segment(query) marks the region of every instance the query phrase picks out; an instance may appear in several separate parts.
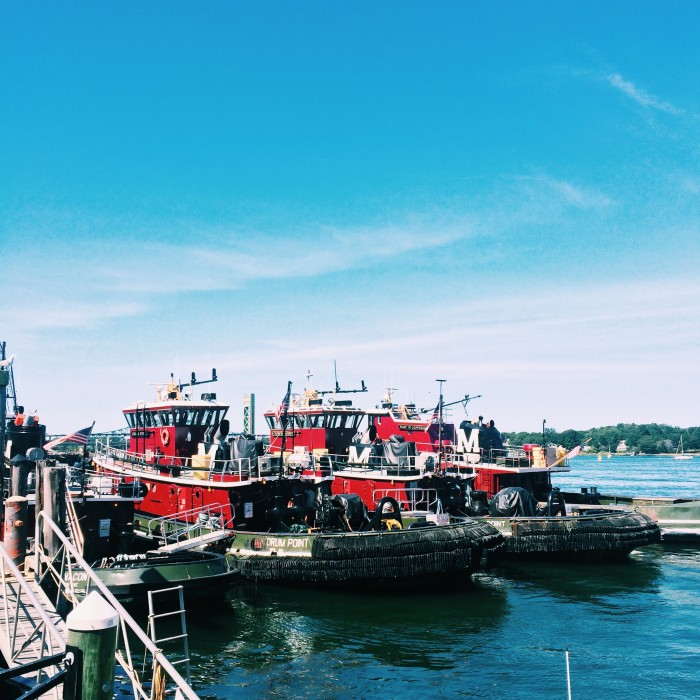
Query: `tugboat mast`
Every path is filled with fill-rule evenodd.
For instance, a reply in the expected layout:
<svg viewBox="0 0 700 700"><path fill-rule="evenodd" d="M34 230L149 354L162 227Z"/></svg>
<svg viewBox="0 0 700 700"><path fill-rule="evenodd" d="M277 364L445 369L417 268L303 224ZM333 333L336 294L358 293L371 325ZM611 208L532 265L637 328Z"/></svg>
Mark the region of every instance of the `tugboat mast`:
<svg viewBox="0 0 700 700"><path fill-rule="evenodd" d="M438 461L438 469L442 469L443 453L443 383L447 380L441 379L436 379L440 386L439 397L439 414L438 418L439 422L439 438Z"/></svg>

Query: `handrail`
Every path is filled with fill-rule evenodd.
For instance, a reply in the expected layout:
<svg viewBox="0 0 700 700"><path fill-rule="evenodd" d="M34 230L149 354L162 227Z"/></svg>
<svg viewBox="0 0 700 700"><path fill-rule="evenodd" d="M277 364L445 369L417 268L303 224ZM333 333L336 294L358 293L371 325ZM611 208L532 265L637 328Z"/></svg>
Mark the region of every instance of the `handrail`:
<svg viewBox="0 0 700 700"><path fill-rule="evenodd" d="M176 477L180 474L185 475L203 475L202 481L225 481L225 476L240 481L256 480L263 477L261 465L259 459L255 465L250 458L228 459L217 460L209 458L209 455L195 455L191 457L175 457L167 455L153 456L154 462L145 461L143 454L113 447L100 440L96 440L93 458L98 457L128 465L129 469L146 473L157 473L164 469L173 471L177 470L179 474L173 473L172 476Z"/></svg>
<svg viewBox="0 0 700 700"><path fill-rule="evenodd" d="M82 531L71 493L68 491L66 492L67 518L70 532L75 540L76 547L82 555L84 551L84 534Z"/></svg>
<svg viewBox="0 0 700 700"><path fill-rule="evenodd" d="M54 575L55 581L63 595L75 604L77 600L72 585L72 567L77 566L88 575L88 586L96 588L119 615L121 633L125 648L125 655L117 645L116 661L130 679L136 696L149 700L131 658L129 634L134 635L153 659L153 668L161 667L174 683L183 696L191 700L199 700L197 695L162 652L133 619L94 572L81 555L46 512L42 510L36 515L35 570L39 576L43 566ZM43 525L48 525L61 543L64 562L57 568L43 551ZM64 572L64 568L68 568L68 584Z"/></svg>
<svg viewBox="0 0 700 700"><path fill-rule="evenodd" d="M169 515L150 518L147 522L147 532L149 537L155 539L156 533L166 539L167 536L162 526L166 523L178 525L182 528L188 528L187 532L189 534L198 528L201 530L206 529L213 532L217 530L230 529L233 524L233 518L224 519L223 508L226 506L211 504L183 511L179 511ZM222 516L216 527L209 524L213 513ZM201 521L199 517L202 513L210 516L207 522ZM234 506L230 506L232 511Z"/></svg>
<svg viewBox="0 0 700 700"><path fill-rule="evenodd" d="M57 653L64 654L66 649L66 641L63 635L53 622L22 573L12 559L2 543L0 541L0 553L2 588L0 619L0 633L6 636L9 646L9 657L5 661L11 666L19 654L33 644L37 660L56 655ZM31 634L23 640L20 647L16 649L17 636L16 634L21 616L34 628ZM8 589L15 581L18 587L13 590L16 597L11 615L10 606L11 598ZM35 610L39 619L39 623L30 613L31 608ZM58 673L58 665L54 663L47 666L55 666ZM41 671L37 671L37 679L40 679ZM12 583L8 580L10 576L14 579ZM24 596L27 602L21 602Z"/></svg>
<svg viewBox="0 0 700 700"><path fill-rule="evenodd" d="M423 512L438 513L442 513L442 503L440 500L436 489L428 489L417 487L415 488L409 488L375 489L372 493L372 499L376 506L385 497L390 497L397 501L400 507L402 512L423 513ZM419 508L415 507L418 505L422 506Z"/></svg>

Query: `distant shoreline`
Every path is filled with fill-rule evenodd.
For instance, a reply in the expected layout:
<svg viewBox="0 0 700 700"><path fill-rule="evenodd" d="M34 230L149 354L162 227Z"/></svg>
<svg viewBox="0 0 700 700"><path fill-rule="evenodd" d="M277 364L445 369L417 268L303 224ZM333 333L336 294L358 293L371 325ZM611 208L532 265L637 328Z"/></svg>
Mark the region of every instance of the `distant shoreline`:
<svg viewBox="0 0 700 700"><path fill-rule="evenodd" d="M637 453L625 452L627 453L609 452L610 456L640 457L644 456L655 457L674 457L678 454L675 452L651 453ZM605 450L596 452L594 451L582 452L580 456L588 456L592 457L600 455L606 455L609 453ZM700 452L694 451L685 451L684 456L700 456Z"/></svg>

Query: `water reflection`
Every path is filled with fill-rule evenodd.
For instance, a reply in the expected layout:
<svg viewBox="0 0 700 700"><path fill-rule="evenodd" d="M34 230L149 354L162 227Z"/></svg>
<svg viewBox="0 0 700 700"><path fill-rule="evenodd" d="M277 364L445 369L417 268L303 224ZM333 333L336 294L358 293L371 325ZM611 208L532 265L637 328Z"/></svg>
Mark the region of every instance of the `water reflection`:
<svg viewBox="0 0 700 700"><path fill-rule="evenodd" d="M571 649L575 696L580 700L592 700L608 694L626 697L642 678L642 700L660 697L691 697L681 691L691 676L696 678L693 654L700 648L700 604L700 552L690 548L646 547L620 563L597 566L530 564L502 565L499 569L479 574L460 589L427 590L417 595L346 594L243 584L231 590L225 602L188 616L195 684L203 698L332 697L341 700L378 694L390 697L501 698L504 692L515 697L538 698L561 694L564 649Z"/></svg>
<svg viewBox="0 0 700 700"><path fill-rule="evenodd" d="M606 598L635 593L654 593L658 587L664 550L659 546L651 546L634 552L628 557L612 563L589 564L536 562L503 562L492 573L529 590L534 594L543 593L574 602L603 602Z"/></svg>
<svg viewBox="0 0 700 700"><path fill-rule="evenodd" d="M451 670L459 661L455 655L455 644L466 654L481 647L484 631L497 629L508 611L507 592L502 582L496 577L484 575L477 581L464 581L450 590L428 589L420 593L389 595L364 592L355 594L242 583L232 588L222 609L198 613L188 626L193 648L194 675L212 680L223 677L234 665L240 670L260 670L310 657L318 658L341 653L345 663L358 663L362 660L371 659L389 667ZM213 663L212 659L227 660Z"/></svg>

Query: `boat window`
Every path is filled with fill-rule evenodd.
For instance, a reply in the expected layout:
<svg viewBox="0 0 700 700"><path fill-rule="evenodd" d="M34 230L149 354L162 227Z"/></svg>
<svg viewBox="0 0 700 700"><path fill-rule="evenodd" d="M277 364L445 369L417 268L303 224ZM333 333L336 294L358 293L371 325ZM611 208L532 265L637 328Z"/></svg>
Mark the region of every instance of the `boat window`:
<svg viewBox="0 0 700 700"><path fill-rule="evenodd" d="M352 429L357 429L361 421L362 416L357 414L355 415L348 416L348 427Z"/></svg>
<svg viewBox="0 0 700 700"><path fill-rule="evenodd" d="M293 417L294 422L294 426L298 428L302 428L306 426L304 425L305 421L305 416L302 414L294 414Z"/></svg>
<svg viewBox="0 0 700 700"><path fill-rule="evenodd" d="M272 429L274 428L275 424L274 416L265 416L265 419L267 423L269 428Z"/></svg>
<svg viewBox="0 0 700 700"><path fill-rule="evenodd" d="M309 422L309 427L314 428L320 427L319 426L319 420L320 416L318 415L312 414L308 416Z"/></svg>
<svg viewBox="0 0 700 700"><path fill-rule="evenodd" d="M126 421L129 427L131 428L135 427L135 425L134 414L130 413L126 413L125 416Z"/></svg>
<svg viewBox="0 0 700 700"><path fill-rule="evenodd" d="M326 427L330 429L334 429L338 428L340 416L336 414L330 414L326 416Z"/></svg>
<svg viewBox="0 0 700 700"><path fill-rule="evenodd" d="M185 421L184 425L189 426L200 424L202 423L201 416L198 411L192 409L186 410Z"/></svg>

